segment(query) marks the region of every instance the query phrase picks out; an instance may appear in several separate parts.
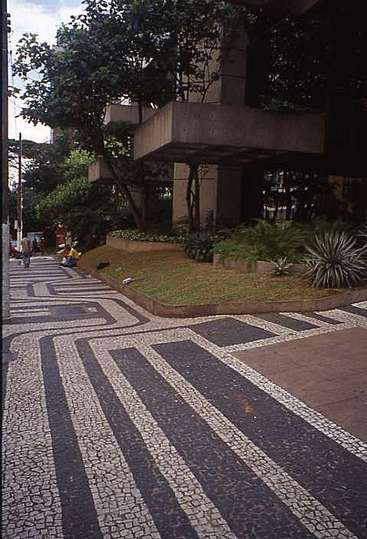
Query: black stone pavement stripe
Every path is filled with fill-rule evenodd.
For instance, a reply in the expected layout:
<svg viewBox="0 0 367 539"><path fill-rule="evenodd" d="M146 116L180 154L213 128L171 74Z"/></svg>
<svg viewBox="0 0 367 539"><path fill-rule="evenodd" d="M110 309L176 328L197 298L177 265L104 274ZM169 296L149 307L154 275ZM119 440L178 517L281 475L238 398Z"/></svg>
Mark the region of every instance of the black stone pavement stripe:
<svg viewBox="0 0 367 539"><path fill-rule="evenodd" d="M99 400L100 404L120 448L128 464L129 468L149 510L159 532L164 539L198 539L198 535L192 527L186 514L181 508L174 493L146 447L141 435L120 402L112 387L95 358L93 352L86 340L79 340L77 346L79 355Z"/></svg>
<svg viewBox="0 0 367 539"><path fill-rule="evenodd" d="M203 337L219 346L225 346L245 343L267 338L274 336L274 333L231 318L223 318L223 319L200 323L190 326L191 329Z"/></svg>
<svg viewBox="0 0 367 539"><path fill-rule="evenodd" d="M272 322L285 327L298 331L302 331L316 328L319 327L309 322L308 322L292 318L283 314L275 313L269 313L265 314L259 314L255 316L262 319L266 321Z"/></svg>
<svg viewBox="0 0 367 539"><path fill-rule="evenodd" d="M76 436L72 422L57 362L57 358L52 338L47 337L40 340L40 345L47 411L51 434L56 475L62 510L63 522L63 532L66 539L102 539L102 534L99 527L97 516Z"/></svg>
<svg viewBox="0 0 367 539"><path fill-rule="evenodd" d="M148 322L149 319L119 298L105 298L111 301L113 301L122 307L130 314L139 320L139 322ZM65 298L67 296L61 294L54 289L54 285L48 285L50 292L54 295L55 299L59 301ZM100 291L104 292L109 293L109 291L115 291L109 287ZM74 286L77 291L79 283L74 283ZM70 296L70 299L77 301L78 298L74 298L74 296ZM98 297L99 301L103 301L104 297ZM68 283L68 287L69 286L73 285L73 283ZM94 296L89 296L92 301ZM84 303L81 302L81 305L84 305ZM82 290L81 293L82 296Z"/></svg>
<svg viewBox="0 0 367 539"><path fill-rule="evenodd" d="M330 324L335 325L342 323L342 322L318 313L312 312L302 312L303 317L304 316L313 318L320 321L325 322Z"/></svg>
<svg viewBox="0 0 367 539"><path fill-rule="evenodd" d="M184 377L212 404L220 411L255 444L318 500L348 528L359 537L367 537L367 466L363 461L320 432L249 381L199 346L189 341L183 341L174 343L154 345L153 348L175 369Z"/></svg>
<svg viewBox="0 0 367 539"><path fill-rule="evenodd" d="M367 309L366 309L352 305L347 305L349 306L340 307L337 309L348 313L359 315L359 316L367 318Z"/></svg>
<svg viewBox="0 0 367 539"><path fill-rule="evenodd" d="M33 323L58 322L64 321L67 322L74 322L91 319L98 318L104 319L106 323L110 324L116 321L109 313L98 304L83 304L77 305L61 305L53 306L52 304L48 306L49 314L42 314L32 313L31 308L29 311L29 317L25 316L19 317L14 310L11 318L8 323L14 325L21 324ZM98 310L93 312L92 311L88 312L87 307L92 306Z"/></svg>
<svg viewBox="0 0 367 539"><path fill-rule="evenodd" d="M270 539L283 537L302 538L313 537L290 511L250 468L240 461L232 451L213 431L208 425L173 389L138 351L134 349L110 351L116 363L170 441L185 461L200 483L205 493L218 509L235 535L239 538L253 537Z"/></svg>

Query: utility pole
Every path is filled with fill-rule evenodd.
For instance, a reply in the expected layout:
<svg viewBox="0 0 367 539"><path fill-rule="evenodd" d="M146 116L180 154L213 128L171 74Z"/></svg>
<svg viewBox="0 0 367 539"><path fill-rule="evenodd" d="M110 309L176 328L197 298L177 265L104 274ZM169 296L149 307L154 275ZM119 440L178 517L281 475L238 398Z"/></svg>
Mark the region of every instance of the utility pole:
<svg viewBox="0 0 367 539"><path fill-rule="evenodd" d="M8 32L10 31L9 22L7 11L7 0L1 0L1 16L2 66L2 96L1 100L2 146L2 161L1 166L2 188L2 312L3 320L10 319L10 309L9 305L10 301L9 266L9 217L8 198L9 194L8 179Z"/></svg>
<svg viewBox="0 0 367 539"><path fill-rule="evenodd" d="M19 141L18 164L18 176L17 199L17 249L19 253L21 249L21 242L23 235L23 212L22 208L23 204L23 199L22 176L22 136L19 132Z"/></svg>

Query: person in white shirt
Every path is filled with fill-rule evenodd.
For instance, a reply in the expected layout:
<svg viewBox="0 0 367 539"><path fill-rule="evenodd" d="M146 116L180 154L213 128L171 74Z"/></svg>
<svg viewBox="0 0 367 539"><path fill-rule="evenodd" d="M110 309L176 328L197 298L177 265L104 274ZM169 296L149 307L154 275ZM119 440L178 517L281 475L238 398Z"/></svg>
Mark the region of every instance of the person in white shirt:
<svg viewBox="0 0 367 539"><path fill-rule="evenodd" d="M25 268L29 268L30 266L30 260L32 249L31 242L29 238L25 237L21 240L21 244L23 263Z"/></svg>

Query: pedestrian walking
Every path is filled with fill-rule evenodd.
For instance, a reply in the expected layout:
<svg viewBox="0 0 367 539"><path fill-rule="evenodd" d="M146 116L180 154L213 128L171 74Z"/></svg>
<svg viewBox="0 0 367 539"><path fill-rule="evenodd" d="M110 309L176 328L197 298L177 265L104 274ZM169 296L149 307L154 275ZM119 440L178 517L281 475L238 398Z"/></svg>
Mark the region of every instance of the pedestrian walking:
<svg viewBox="0 0 367 539"><path fill-rule="evenodd" d="M32 249L34 253L38 253L39 251L39 247L38 242L36 237L34 237L32 244Z"/></svg>
<svg viewBox="0 0 367 539"><path fill-rule="evenodd" d="M21 240L21 244L23 263L25 268L29 268L30 266L30 261L32 249L31 242L29 238L25 237Z"/></svg>
<svg viewBox="0 0 367 539"><path fill-rule="evenodd" d="M45 237L41 237L40 243L40 247L41 255L46 255L47 251L47 245Z"/></svg>

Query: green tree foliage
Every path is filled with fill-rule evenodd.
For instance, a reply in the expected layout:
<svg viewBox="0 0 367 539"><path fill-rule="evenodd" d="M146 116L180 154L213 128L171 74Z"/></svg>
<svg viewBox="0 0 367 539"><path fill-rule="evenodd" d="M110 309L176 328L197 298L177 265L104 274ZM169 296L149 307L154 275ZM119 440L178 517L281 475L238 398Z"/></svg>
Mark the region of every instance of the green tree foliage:
<svg viewBox="0 0 367 539"><path fill-rule="evenodd" d="M247 8L244 13L245 23L249 33L249 62L250 66L248 99L255 104L260 104L276 110L326 110L336 93L361 104L367 96L367 36L365 20L365 0L324 0L313 9L302 16L284 16L261 9Z"/></svg>
<svg viewBox="0 0 367 539"><path fill-rule="evenodd" d="M75 130L83 148L104 158L119 189L127 199L139 228L145 226L143 215L136 205L130 191L131 185L137 184L132 174L115 166L115 155L111 156L107 133L103 123L106 104L126 99L139 102L140 108L144 103L159 107L173 98L187 99L190 92L200 92L204 95L216 76L209 69L210 59L219 56L224 23L225 31L239 20L233 15L237 8L225 8L222 2L207 0L198 3L191 0L156 0L149 2L142 0L127 2L121 0L105 1L86 0L84 13L79 17L73 18L70 24L59 28L56 47L51 47L46 43L40 43L34 34L25 34L19 44L14 72L25 81L26 85L22 97L26 104L22 112L23 116L34 123L40 122L50 126ZM146 177L143 169L138 166L139 179ZM39 77L29 79L30 72L37 72Z"/></svg>
<svg viewBox="0 0 367 539"><path fill-rule="evenodd" d="M123 202L120 197L114 197L111 186L107 186L91 184L87 178L87 168L93 158L88 152L81 150L74 150L64 161L64 181L45 197L40 200L37 209L42 219L53 225L62 222L81 243L88 245L97 244L111 227L121 224L121 219L123 208Z"/></svg>

